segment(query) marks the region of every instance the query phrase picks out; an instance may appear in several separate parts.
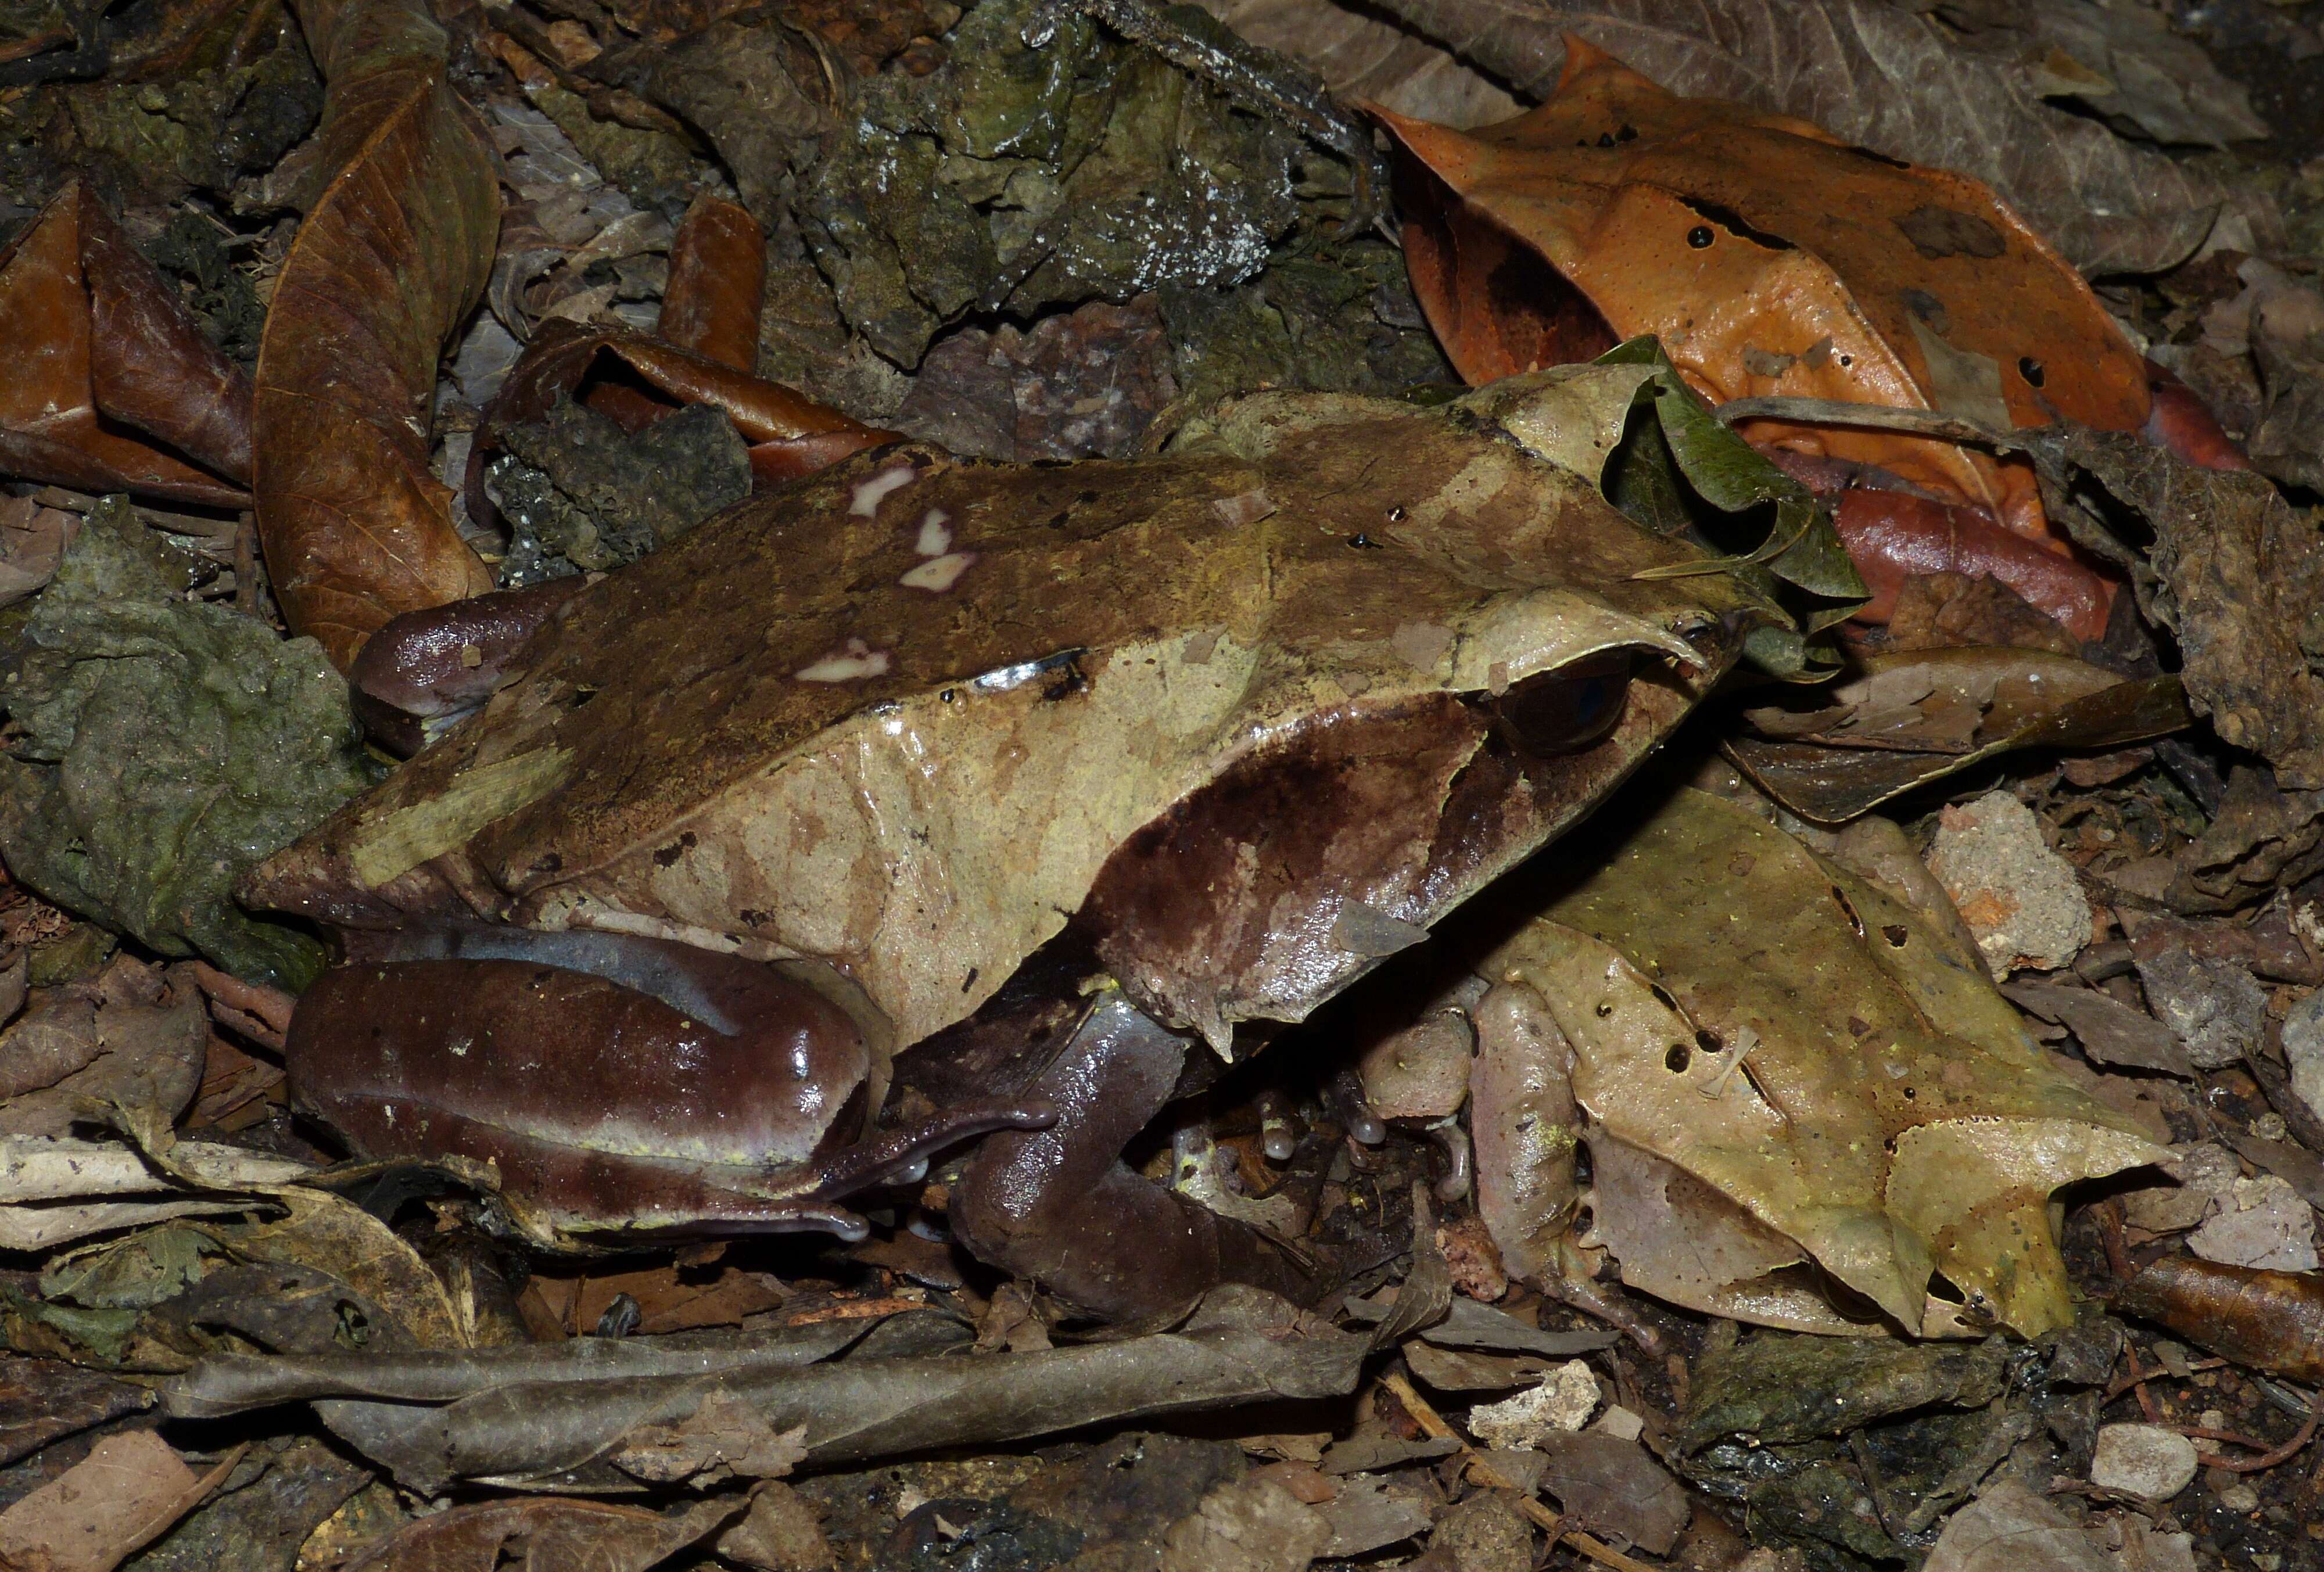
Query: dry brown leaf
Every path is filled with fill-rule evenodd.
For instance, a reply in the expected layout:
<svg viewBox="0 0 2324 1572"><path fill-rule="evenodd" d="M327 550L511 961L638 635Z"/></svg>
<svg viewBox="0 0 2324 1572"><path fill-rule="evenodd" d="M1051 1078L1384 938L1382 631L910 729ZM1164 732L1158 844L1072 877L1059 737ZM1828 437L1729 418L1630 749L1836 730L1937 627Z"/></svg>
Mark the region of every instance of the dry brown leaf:
<svg viewBox="0 0 2324 1572"><path fill-rule="evenodd" d="M0 1135L61 1136L75 1124L100 1118L108 1106L136 1110L169 1123L185 1109L199 1087L208 1031L199 991L181 972L163 973L124 954L93 982L44 990L0 1039Z"/></svg>
<svg viewBox="0 0 2324 1572"><path fill-rule="evenodd" d="M32 1572L107 1572L163 1532L209 1494L239 1457L239 1448L203 1475L197 1475L169 1445L150 1430L133 1430L104 1439L81 1462L0 1512L0 1566Z"/></svg>
<svg viewBox="0 0 2324 1572"><path fill-rule="evenodd" d="M2324 1275L2226 1265L2181 1255L2156 1260L2114 1297L2116 1310L2157 1322L2203 1347L2239 1363L2313 1384L2324 1380Z"/></svg>
<svg viewBox="0 0 2324 1572"><path fill-rule="evenodd" d="M494 257L500 198L489 143L446 79L448 41L419 0L301 0L296 13L329 87L318 141L331 180L305 218L275 285L255 375L254 492L268 568L292 632L315 636L343 670L373 631L394 615L489 591L492 578L453 526L450 492L430 473L428 435L441 349L482 294Z"/></svg>
<svg viewBox="0 0 2324 1572"><path fill-rule="evenodd" d="M533 1496L462 1506L408 1523L349 1563L345 1572L566 1572L585 1567L590 1572L642 1572L715 1531L740 1513L747 1503L738 1497L697 1503L664 1515L638 1507L567 1497Z"/></svg>
<svg viewBox="0 0 2324 1572"><path fill-rule="evenodd" d="M1582 1525L1635 1545L1655 1557L1668 1554L1692 1512L1683 1487L1637 1441L1598 1428L1577 1432L1548 1432L1534 1444L1549 1459L1539 1485Z"/></svg>
<svg viewBox="0 0 2324 1572"><path fill-rule="evenodd" d="M0 321L7 322L17 359L0 386L0 472L95 492L129 491L189 503L230 507L244 504L250 467L251 383L246 375L207 340L170 287L83 186L70 182L0 256Z"/></svg>
<svg viewBox="0 0 2324 1572"><path fill-rule="evenodd" d="M1952 1514L1923 1565L1923 1572L2119 1572L2117 1567L2060 1508L2013 1477L2001 1477L1980 1492L1976 1500Z"/></svg>
<svg viewBox="0 0 2324 1572"><path fill-rule="evenodd" d="M2306 790L2324 786L2324 538L2266 478L2254 471L2199 468L2128 432L2068 428L2043 464L2053 517L2087 550L2126 569L2147 619L2175 634L2183 657L2182 677L2190 703L2227 743L2264 756L2283 786ZM2092 485L2138 519L2126 541L2110 527L2111 508L2081 501Z"/></svg>
<svg viewBox="0 0 2324 1572"><path fill-rule="evenodd" d="M2069 418L2111 430L2140 427L2150 404L2142 359L2081 279L1987 187L1954 172L1870 157L1817 127L1716 98L1683 97L1576 39L1553 98L1523 117L1466 133L1382 114L1405 154L1398 192L1415 290L1454 363L1472 383L1584 355L1641 334L1657 335L1683 375L1714 404L1753 397L1792 396L1948 412L2004 428ZM1872 466L2038 542L2047 537L2034 466L2024 458L1881 428L1749 419L1738 433L1802 463ZM2103 630L2103 595L2073 602L2077 630L2091 638ZM1911 502L1893 492L1849 493L1852 504ZM2051 596L2028 581L2020 591L2052 611Z"/></svg>

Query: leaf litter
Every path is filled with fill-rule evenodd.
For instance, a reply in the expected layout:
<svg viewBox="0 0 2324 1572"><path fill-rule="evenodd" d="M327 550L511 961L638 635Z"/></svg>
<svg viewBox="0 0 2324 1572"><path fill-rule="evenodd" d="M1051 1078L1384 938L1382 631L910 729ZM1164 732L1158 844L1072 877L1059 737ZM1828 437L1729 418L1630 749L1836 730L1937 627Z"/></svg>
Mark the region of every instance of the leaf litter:
<svg viewBox="0 0 2324 1572"><path fill-rule="evenodd" d="M2296 1458L2313 1430L2315 1272L2244 1266L2309 1239L2324 1182L2301 1006L2324 975L2312 693L2315 189L2281 157L2231 21L2098 6L1508 11L1216 0L1230 31L1124 5L730 8L618 2L471 14L349 7L210 5L33 32L9 55L8 272L62 353L1 431L0 636L9 645L0 973L0 1339L36 1426L7 1430L0 1528L52 1553L79 1531L33 1514L137 1448L154 1505L92 1519L89 1564L413 1566L949 1564L964 1556L1294 1567L1358 1555L1435 1567L1743 1563L1747 1540L1819 1567L2153 1566L2297 1554ZM1606 810L1421 943L1379 912L1328 924L1374 974L1201 1097L1208 1127L1180 1132L1181 1191L1326 1247L1349 1291L1309 1308L1223 1290L1183 1321L1105 1329L971 1258L943 1226L955 1164L881 1199L862 1253L752 1239L558 1258L515 1242L492 1173L454 1159L357 1163L285 1102L278 1022L323 954L312 933L235 904L237 877L376 777L324 648L341 665L387 612L549 572L629 575L749 492L901 431L975 462L1070 464L1266 442L1217 403L1268 391L1437 400L1450 372L1394 244L1363 225L1388 199L1354 101L1472 130L1548 95L1567 28L1668 88L1808 117L1880 154L1967 170L2089 273L2135 345L2208 398L2257 471L2209 473L2070 425L2017 433L2044 470L2046 510L2124 593L2101 635L1976 561L1859 578L1810 486L1759 464L1687 389L1671 342L1485 389L1446 418L1562 470L1688 561L1653 591L1753 608L1747 667ZM1998 790L2028 816L2028 854L2073 884L2083 929L1994 989L1975 944L1989 917L1943 848L1948 816ZM2213 1466L2144 1517L2089 1493L2099 1429L2181 1430ZM1592 1418L1491 1453L1462 1439L1568 1375ZM299 404L346 366L393 373L317 436ZM1918 336L1941 410L1970 410L1986 369ZM256 528L246 521L247 363L262 313ZM1776 1109L1791 1155L1716 1136L1719 1115ZM1454 656L1461 632L1428 621L1388 640L1409 662ZM383 556L330 534L328 510L378 506ZM1909 1100L1863 1043L1918 1043ZM403 229L366 256L346 222L356 211ZM1759 947L1738 967L1709 941L1748 922ZM1686 824L1647 876L1602 881ZM1221 515L1245 529L1290 485Z"/></svg>

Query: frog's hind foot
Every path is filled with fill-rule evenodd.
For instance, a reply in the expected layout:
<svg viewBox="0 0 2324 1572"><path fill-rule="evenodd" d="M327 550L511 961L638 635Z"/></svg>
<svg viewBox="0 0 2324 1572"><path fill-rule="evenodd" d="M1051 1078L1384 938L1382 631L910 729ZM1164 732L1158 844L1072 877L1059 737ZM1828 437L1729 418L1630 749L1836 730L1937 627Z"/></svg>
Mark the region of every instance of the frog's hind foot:
<svg viewBox="0 0 2324 1572"><path fill-rule="evenodd" d="M1067 1302L1110 1320L1143 1320L1180 1310L1211 1288L1225 1282L1251 1283L1299 1301L1313 1300L1320 1284L1318 1269L1288 1246L1249 1223L1227 1217L1131 1172L1120 1154L1172 1098L1191 1039L1157 1025L1113 992L1093 1004L1067 1043L1026 1089L1055 1105L1056 1123L1036 1133L995 1135L977 1151L951 1194L951 1221L961 1238L978 1257L1016 1275L1031 1278Z"/></svg>

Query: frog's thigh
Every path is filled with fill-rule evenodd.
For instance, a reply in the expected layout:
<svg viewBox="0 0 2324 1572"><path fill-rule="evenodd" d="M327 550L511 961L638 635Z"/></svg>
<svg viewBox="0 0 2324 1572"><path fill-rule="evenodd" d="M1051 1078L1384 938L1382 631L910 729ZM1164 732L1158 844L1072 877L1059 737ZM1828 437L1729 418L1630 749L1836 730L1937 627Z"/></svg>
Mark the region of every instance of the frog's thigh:
<svg viewBox="0 0 2324 1572"><path fill-rule="evenodd" d="M1229 1282L1252 1283L1296 1299L1311 1294L1314 1282L1285 1248L1254 1228L1137 1175L1121 1162L1120 1153L1171 1098L1191 1039L1160 1027L1115 994L1094 1007L1069 1043L1024 1092L1056 1105L1059 1117L1048 1130L988 1137L951 1195L951 1218L964 1242L982 1259L1014 1274L1033 1278L1062 1299L1111 1320L1139 1319L1181 1308L1209 1288Z"/></svg>

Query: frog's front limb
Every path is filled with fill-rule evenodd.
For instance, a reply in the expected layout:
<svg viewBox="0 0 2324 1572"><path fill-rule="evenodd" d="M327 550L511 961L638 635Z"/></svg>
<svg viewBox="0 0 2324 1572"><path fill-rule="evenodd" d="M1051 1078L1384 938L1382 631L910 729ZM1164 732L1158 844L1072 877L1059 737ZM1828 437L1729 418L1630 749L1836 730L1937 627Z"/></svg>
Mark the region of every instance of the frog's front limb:
<svg viewBox="0 0 2324 1572"><path fill-rule="evenodd" d="M884 1065L841 981L662 941L623 935L481 928L401 936L364 935L371 956L329 972L299 1002L285 1049L294 1098L366 1156L461 1157L498 1165L503 1192L518 1210L560 1232L719 1233L821 1230L860 1238L864 1225L833 1201L867 1187L916 1179L933 1153L990 1130L1038 1127L1049 1112L1021 1099L970 1099L907 1127L854 1141L884 1086Z"/></svg>
<svg viewBox="0 0 2324 1572"><path fill-rule="evenodd" d="M1136 1174L1121 1161L1121 1152L1173 1098L1192 1039L1157 1025L1112 991L1091 1007L1067 1042L1024 1089L1056 1108L1056 1124L1037 1133L994 1135L972 1157L950 1200L951 1218L959 1236L981 1258L1017 1275L1032 1278L1065 1301L1109 1320L1141 1319L1177 1310L1222 1282L1256 1284L1299 1301L1311 1297L1318 1285L1316 1271L1276 1239Z"/></svg>
<svg viewBox="0 0 2324 1572"><path fill-rule="evenodd" d="M356 713L374 740L391 751L405 757L419 750L437 730L479 706L516 674L511 663L543 622L584 586L586 581L576 575L513 590L500 591L399 615L386 623L366 642L349 672Z"/></svg>

